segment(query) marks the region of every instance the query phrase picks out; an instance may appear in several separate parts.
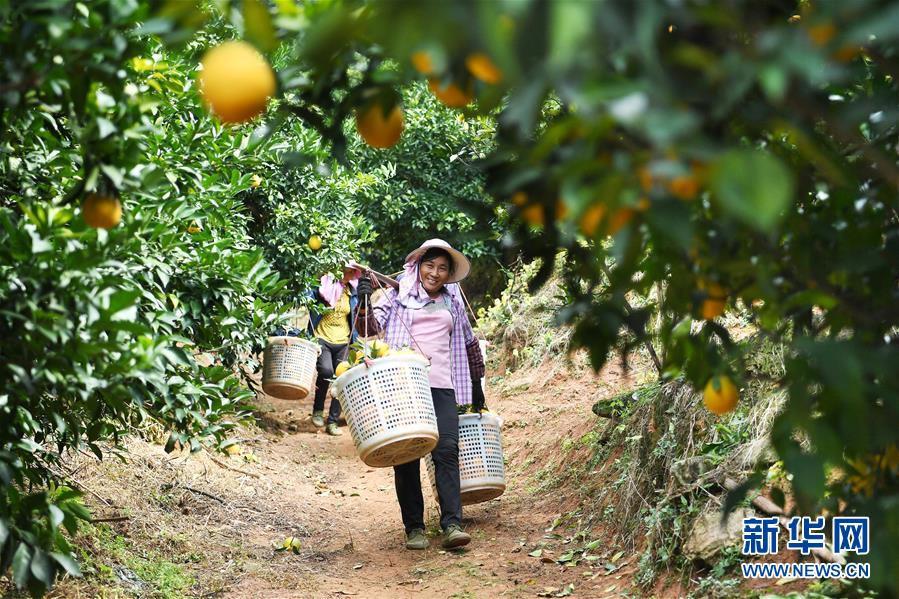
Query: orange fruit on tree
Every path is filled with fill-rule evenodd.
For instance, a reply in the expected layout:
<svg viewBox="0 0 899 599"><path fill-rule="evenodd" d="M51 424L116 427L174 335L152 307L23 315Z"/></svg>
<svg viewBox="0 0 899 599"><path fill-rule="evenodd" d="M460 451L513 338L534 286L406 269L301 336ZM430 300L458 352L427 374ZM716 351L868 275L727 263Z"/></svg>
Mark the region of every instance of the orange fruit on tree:
<svg viewBox="0 0 899 599"><path fill-rule="evenodd" d="M312 235L309 239L307 243L311 250L316 251L320 250L322 246L322 241L319 235Z"/></svg>
<svg viewBox="0 0 899 599"><path fill-rule="evenodd" d="M834 38L837 32L836 26L831 22L825 22L809 27L808 34L813 43L818 46L825 46Z"/></svg>
<svg viewBox="0 0 899 599"><path fill-rule="evenodd" d="M691 175L683 175L672 178L668 186L669 190L676 198L687 201L695 199L698 195L700 186L698 180Z"/></svg>
<svg viewBox="0 0 899 599"><path fill-rule="evenodd" d="M503 77L501 70L496 66L487 54L478 52L470 55L466 59L465 63L468 70L474 77L487 84L495 85L501 81Z"/></svg>
<svg viewBox="0 0 899 599"><path fill-rule="evenodd" d="M375 148L388 148L394 146L399 140L404 128L404 119L403 112L399 105L394 105L386 115L381 104L374 102L367 107L357 112L355 118L357 131L368 145Z"/></svg>
<svg viewBox="0 0 899 599"><path fill-rule="evenodd" d="M199 233L202 229L202 227L195 221L189 225L187 229L188 233L193 234Z"/></svg>
<svg viewBox="0 0 899 599"><path fill-rule="evenodd" d="M593 237L606 211L606 206L602 203L596 203L589 206L584 212L580 218L579 223L579 227L582 234L587 237Z"/></svg>
<svg viewBox="0 0 899 599"><path fill-rule="evenodd" d="M701 291L705 292L706 296L701 305L700 312L703 319L708 320L713 320L724 313L727 297L726 290L718 283L711 281L700 281L698 286Z"/></svg>
<svg viewBox="0 0 899 599"><path fill-rule="evenodd" d="M263 181L262 177L257 174L253 174L251 180L251 187L256 188L260 187L262 185Z"/></svg>
<svg viewBox="0 0 899 599"><path fill-rule="evenodd" d="M610 235L614 235L622 228L631 221L635 213L634 209L628 207L624 207L617 210L609 216L609 221L607 225L607 233Z"/></svg>
<svg viewBox="0 0 899 599"><path fill-rule="evenodd" d="M110 229L118 225L121 220L122 214L122 207L120 201L117 197L98 193L91 193L86 196L82 205L82 216L86 224L94 228Z"/></svg>
<svg viewBox="0 0 899 599"><path fill-rule="evenodd" d="M703 400L705 405L708 410L717 415L721 415L730 412L736 407L738 400L738 391L732 380L726 375L714 376L707 382L703 392Z"/></svg>
<svg viewBox="0 0 899 599"><path fill-rule="evenodd" d="M268 99L276 92L276 81L274 73L265 58L251 44L241 41L232 41L221 44L205 53L201 61L202 69L199 75L199 87L204 100L210 109L223 123L241 123L249 120L264 112Z"/></svg>
<svg viewBox="0 0 899 599"><path fill-rule="evenodd" d="M429 54L425 51L416 51L411 56L411 61L414 68L420 73L424 75L430 75L434 73L433 63Z"/></svg>
<svg viewBox="0 0 899 599"><path fill-rule="evenodd" d="M432 78L428 80L428 86L436 98L445 105L452 108L463 108L472 102L474 97L471 83L464 89L452 82L442 84L439 79Z"/></svg>

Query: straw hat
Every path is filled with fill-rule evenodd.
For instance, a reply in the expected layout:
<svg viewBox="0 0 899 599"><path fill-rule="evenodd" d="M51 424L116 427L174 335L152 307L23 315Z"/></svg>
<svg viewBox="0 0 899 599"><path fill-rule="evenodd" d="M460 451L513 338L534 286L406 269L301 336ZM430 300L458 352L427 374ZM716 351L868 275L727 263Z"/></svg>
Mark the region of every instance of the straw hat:
<svg viewBox="0 0 899 599"><path fill-rule="evenodd" d="M459 251L455 249L447 242L441 239L435 239L426 240L420 247L408 254L406 258L406 263L413 262L418 262L423 254L430 248L438 248L444 250L452 257L454 269L446 283L456 283L467 277L470 271L470 261Z"/></svg>

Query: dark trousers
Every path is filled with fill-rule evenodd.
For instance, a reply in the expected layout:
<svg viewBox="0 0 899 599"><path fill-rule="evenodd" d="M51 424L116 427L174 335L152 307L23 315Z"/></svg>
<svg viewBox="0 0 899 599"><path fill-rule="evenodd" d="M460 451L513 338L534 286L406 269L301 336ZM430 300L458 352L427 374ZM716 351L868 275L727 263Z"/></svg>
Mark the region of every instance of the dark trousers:
<svg viewBox="0 0 899 599"><path fill-rule="evenodd" d="M345 360L348 352L348 344L333 344L322 339L317 339L322 350L317 363L317 377L313 411L323 411L325 399L329 390L330 380L334 378L336 366L341 362ZM341 405L337 399L333 398L330 404L327 423L337 423L341 413Z"/></svg>
<svg viewBox="0 0 899 599"><path fill-rule="evenodd" d="M441 513L440 525L444 529L453 524L461 525L462 511L460 492L459 449L458 441L459 437L458 416L454 390L432 388L431 390L438 426L439 440L431 454L435 467L435 475ZM394 467L396 492L406 533L414 529L424 529L424 506L420 478L420 459Z"/></svg>

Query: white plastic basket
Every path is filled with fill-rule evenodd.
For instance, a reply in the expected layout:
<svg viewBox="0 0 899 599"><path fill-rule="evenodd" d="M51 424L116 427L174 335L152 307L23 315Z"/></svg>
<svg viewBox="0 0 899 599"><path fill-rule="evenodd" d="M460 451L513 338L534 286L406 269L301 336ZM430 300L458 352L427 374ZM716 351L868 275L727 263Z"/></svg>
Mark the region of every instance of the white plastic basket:
<svg viewBox="0 0 899 599"><path fill-rule="evenodd" d="M494 414L484 413L482 414L463 414L459 416L459 462L461 489L461 501L464 506L484 502L498 497L504 493L506 485L501 435L502 419ZM428 474L435 497L437 497L436 479L433 461L429 455L426 461Z"/></svg>
<svg viewBox="0 0 899 599"><path fill-rule="evenodd" d="M372 360L371 366L361 365L352 368L336 379L335 390L345 415L358 455L368 466L385 467L406 463L427 455L436 445L439 436L428 377L428 361L421 356L406 354Z"/></svg>
<svg viewBox="0 0 899 599"><path fill-rule="evenodd" d="M262 388L265 393L276 398L288 400L298 400L307 397L314 388L316 377L316 365L321 349L319 343L296 337L279 336L269 338L263 357L263 367Z"/></svg>

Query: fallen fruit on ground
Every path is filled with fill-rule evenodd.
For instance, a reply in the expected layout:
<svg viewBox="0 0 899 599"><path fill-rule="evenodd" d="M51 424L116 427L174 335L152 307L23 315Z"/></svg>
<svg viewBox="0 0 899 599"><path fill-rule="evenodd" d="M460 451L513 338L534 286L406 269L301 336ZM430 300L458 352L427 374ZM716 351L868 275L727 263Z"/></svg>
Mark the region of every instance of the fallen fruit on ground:
<svg viewBox="0 0 899 599"><path fill-rule="evenodd" d="M119 199L114 196L95 193L87 195L82 205L82 216L86 224L94 228L110 229L118 225L121 220L122 214L122 207Z"/></svg>
<svg viewBox="0 0 899 599"><path fill-rule="evenodd" d="M208 51L201 60L202 68L199 77L200 90L205 102L212 112L224 123L241 123L249 120L264 112L268 99L276 92L276 81L274 73L265 58L250 44L242 41L230 41L222 44Z"/></svg>
<svg viewBox="0 0 899 599"><path fill-rule="evenodd" d="M721 415L730 412L736 407L738 400L738 391L732 380L727 376L714 376L708 382L705 387L703 394L703 400L706 407L709 411L717 415Z"/></svg>
<svg viewBox="0 0 899 599"><path fill-rule="evenodd" d="M403 112L399 105L395 105L385 116L382 105L374 103L356 113L355 121L357 130L362 138L369 146L382 149L394 146L400 139L404 126L404 119Z"/></svg>

